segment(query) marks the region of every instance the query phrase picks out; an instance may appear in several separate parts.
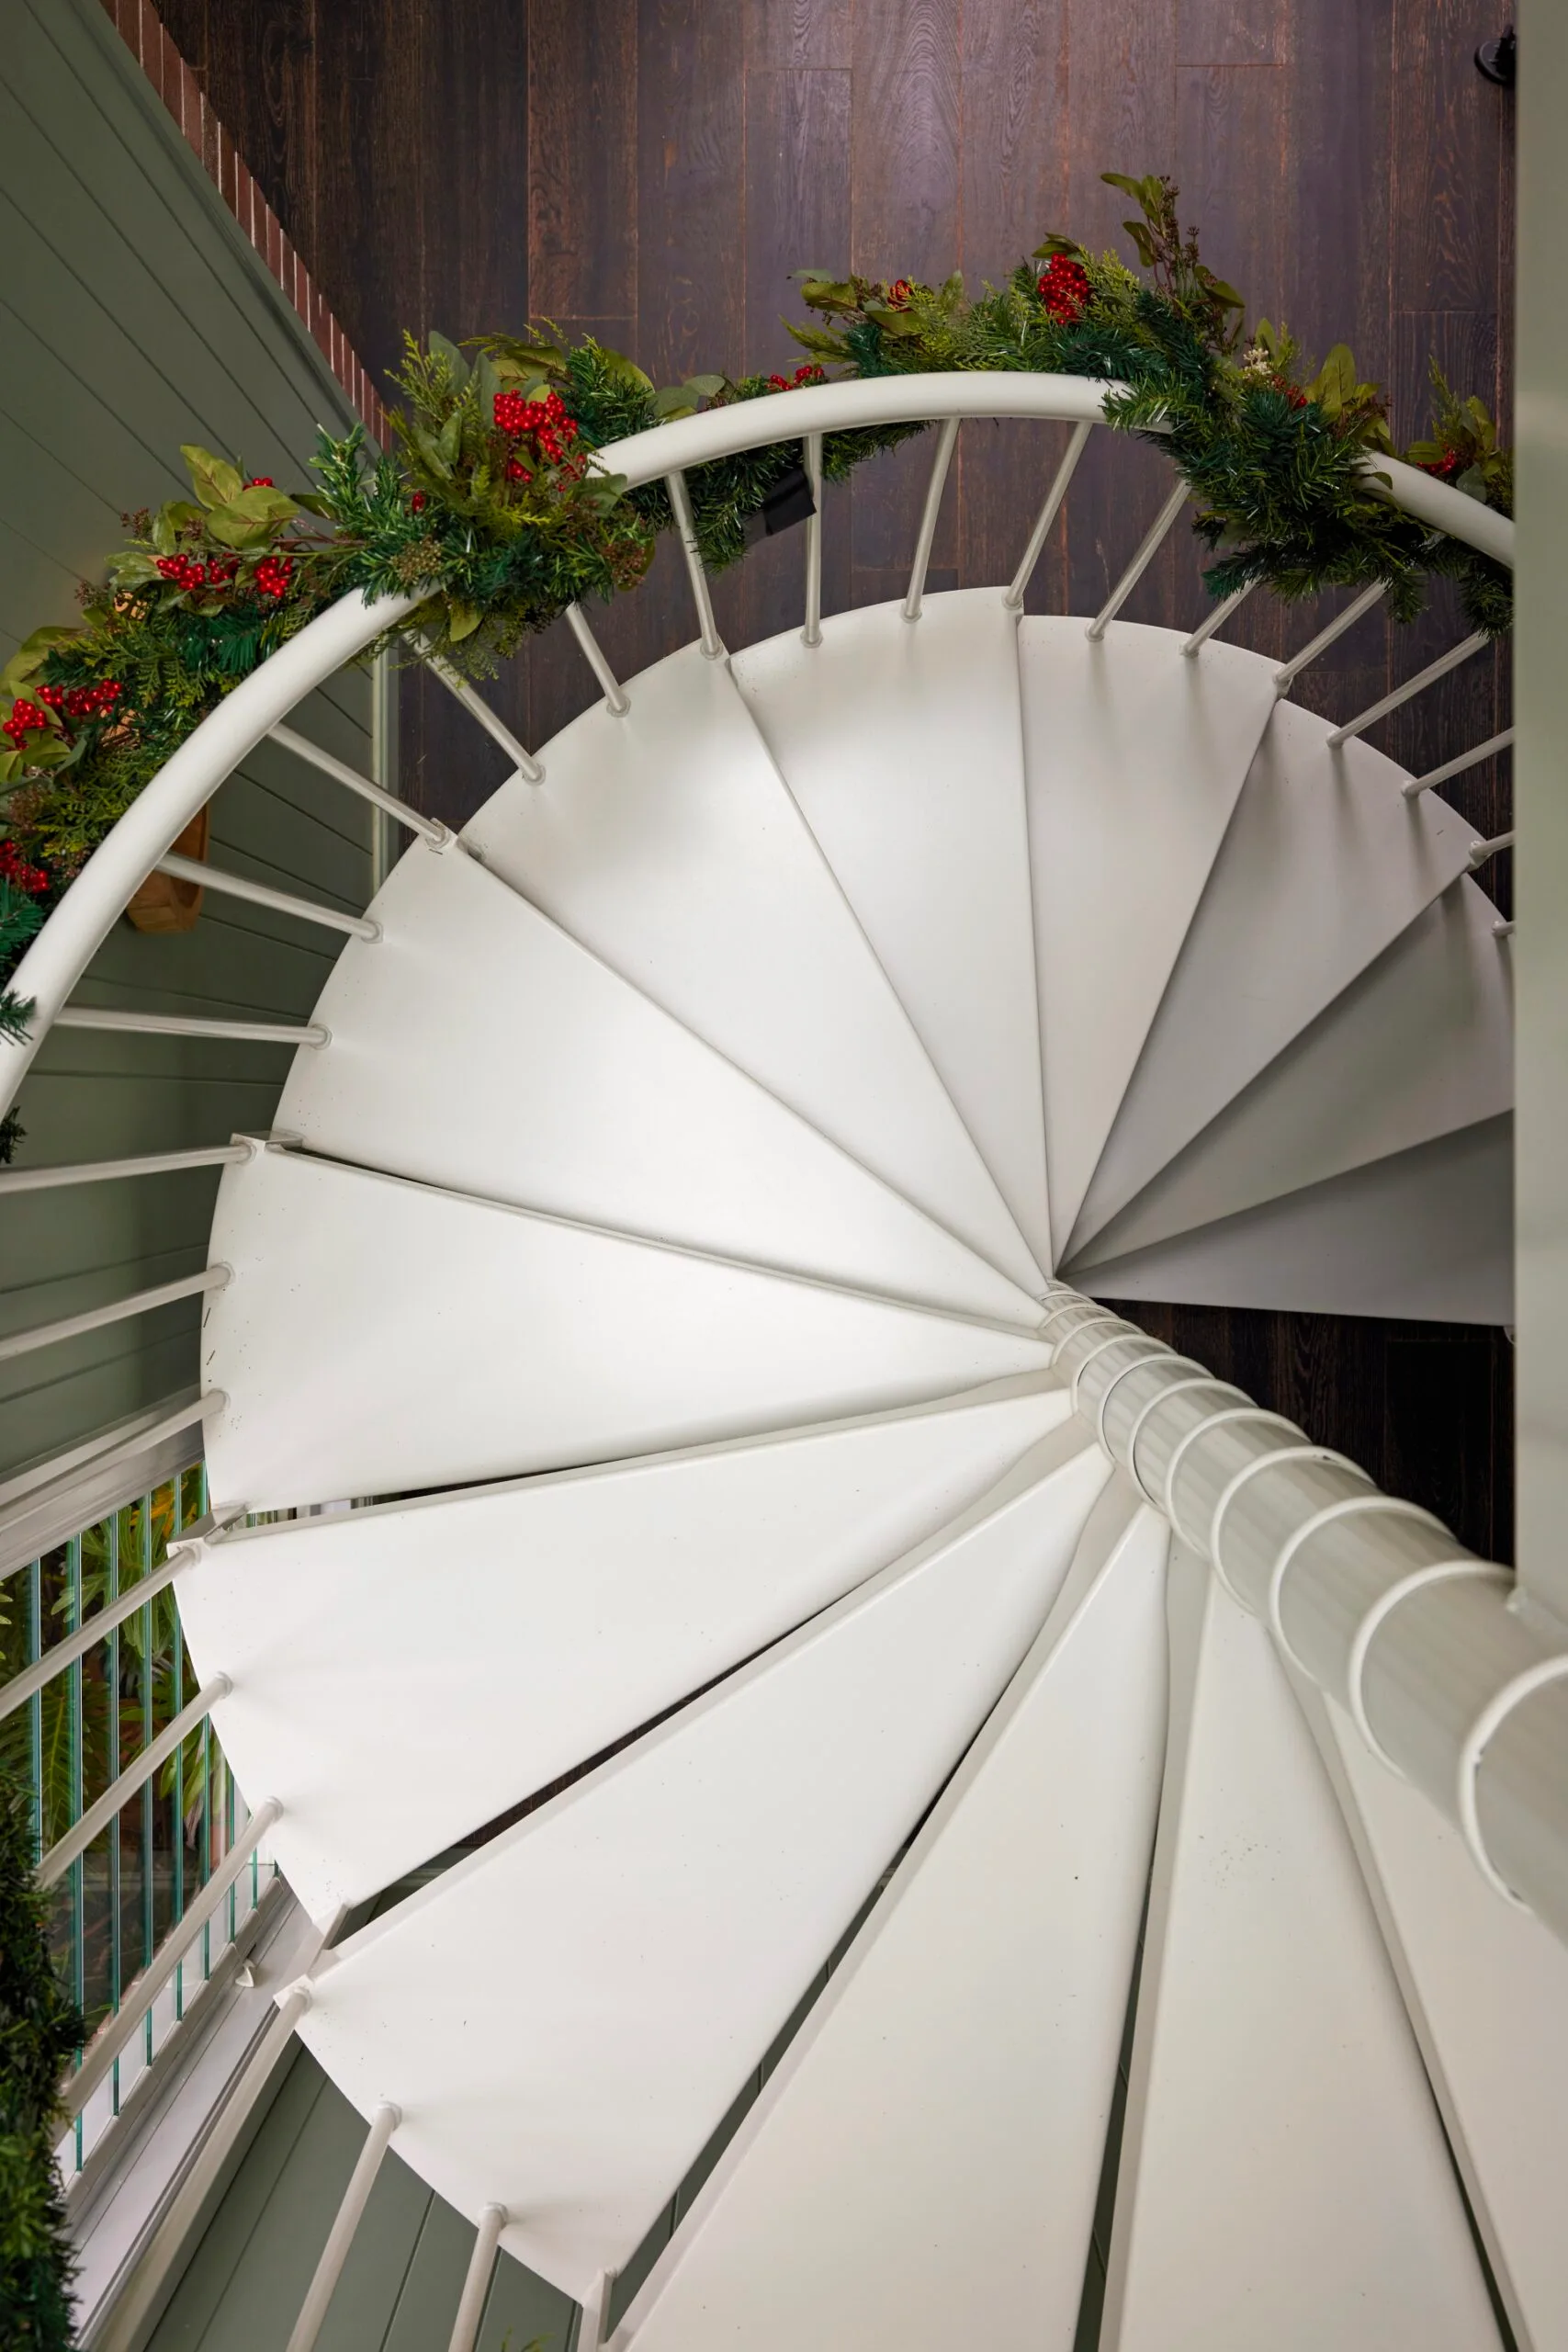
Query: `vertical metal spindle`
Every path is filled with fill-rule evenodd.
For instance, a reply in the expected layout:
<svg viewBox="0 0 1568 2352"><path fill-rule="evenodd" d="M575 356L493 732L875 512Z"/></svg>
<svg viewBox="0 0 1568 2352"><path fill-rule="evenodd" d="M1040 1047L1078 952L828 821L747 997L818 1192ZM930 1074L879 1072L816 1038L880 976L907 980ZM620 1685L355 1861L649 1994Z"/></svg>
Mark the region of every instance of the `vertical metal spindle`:
<svg viewBox="0 0 1568 2352"><path fill-rule="evenodd" d="M481 2212L473 2251L465 2278L447 2352L473 2352L495 2262L500 2235L507 2218L506 2210L499 2204L490 2204Z"/></svg>
<svg viewBox="0 0 1568 2352"><path fill-rule="evenodd" d="M682 545L698 619L702 650L705 657L715 660L724 658L726 650L719 637L712 607L710 589L700 551L693 509L684 474L677 470L665 478L677 528Z"/></svg>
<svg viewBox="0 0 1568 2352"><path fill-rule="evenodd" d="M109 1826L107 1838L108 1859L110 1996L111 2014L118 2015L123 1984L121 1853L120 1820L118 1814ZM106 1679L107 1741L109 1779L117 1778L122 1766L119 1718L119 1630L117 1624L107 1636L104 1668ZM119 1596L119 1515L117 1510L105 1522L107 1555L107 1600L112 1602ZM119 2113L119 2071L118 2058L112 2070L111 2112Z"/></svg>
<svg viewBox="0 0 1568 2352"><path fill-rule="evenodd" d="M1004 594L1004 606L1014 611L1022 610L1026 591L1093 427L1089 422L1081 422L1075 426L1066 452L1051 485L1013 580Z"/></svg>
<svg viewBox="0 0 1568 2352"><path fill-rule="evenodd" d="M822 640L821 621L821 527L823 435L819 433L804 436L804 465L812 494L814 511L806 523L806 555L805 618L801 639L809 648L819 646Z"/></svg>
<svg viewBox="0 0 1568 2352"><path fill-rule="evenodd" d="M1214 633L1238 608L1259 582L1255 580L1248 582L1215 605L1199 627L1183 644L1180 650L1185 658L1193 658Z"/></svg>
<svg viewBox="0 0 1568 2352"><path fill-rule="evenodd" d="M1087 634L1091 642L1101 639L1109 624L1121 608L1143 575L1177 519L1190 494L1186 483L1179 481L1162 506L1156 517L1109 598L1096 617L1088 626Z"/></svg>
<svg viewBox="0 0 1568 2352"><path fill-rule="evenodd" d="M372 2117L369 2133L359 2155L287 2347L287 2352L312 2352L321 2325L390 2139L400 2120L400 2110L392 2103L382 2103Z"/></svg>
<svg viewBox="0 0 1568 2352"><path fill-rule="evenodd" d="M151 1778L141 1790L142 1968L150 1964L156 1948L155 1793ZM141 1667L141 1747L151 1746L155 1735L153 1666L155 1630L154 1602L150 1599L141 1614L142 1645ZM140 1500L140 1565L143 1579L151 1575L152 1566L152 1491L147 1490ZM145 2064L150 2066L154 2057L154 2024L151 2004L145 2015L144 2052Z"/></svg>
<svg viewBox="0 0 1568 2352"><path fill-rule="evenodd" d="M915 623L920 618L926 581L945 481L958 433L959 418L952 417L942 424L918 536L908 590L903 606L903 619Z"/></svg>
<svg viewBox="0 0 1568 2352"><path fill-rule="evenodd" d="M185 1871L183 1741L170 1759L174 1779L171 1837L171 1926L177 1926L185 1913ZM184 1642L176 1606L171 1598L168 1604L172 1621L172 1718L181 1713L185 1703ZM184 1530L183 1479L177 1472L172 1482L172 1522L169 1542L171 1546ZM175 2016L176 2022L184 2017L184 1962L175 1971Z"/></svg>
<svg viewBox="0 0 1568 2352"><path fill-rule="evenodd" d="M41 1858L47 1844L42 1799L42 1695L39 1690L28 1703L29 1761L29 1785L32 1803L35 1864ZM28 1665L36 1664L41 1657L41 1559L35 1558L27 1568L27 1645Z"/></svg>
<svg viewBox="0 0 1568 2352"><path fill-rule="evenodd" d="M1363 591L1295 656L1274 673L1274 683L1277 692L1283 695L1299 673L1313 662L1364 614L1382 599L1386 584L1379 581Z"/></svg>
<svg viewBox="0 0 1568 2352"><path fill-rule="evenodd" d="M629 700L612 670L580 605L573 603L566 608L566 617L579 646L604 694L607 711L614 717L625 716L629 707Z"/></svg>
<svg viewBox="0 0 1568 2352"><path fill-rule="evenodd" d="M1488 649L1493 641L1484 631L1477 631L1360 714L1331 732L1325 740L1332 750L1355 738L1380 718L1397 708L1481 650Z"/></svg>
<svg viewBox="0 0 1568 2352"><path fill-rule="evenodd" d="M84 1712L85 1690L83 1660L78 1656L67 1670L69 1814L67 1831L81 1819L85 1805ZM70 1976L73 1996L79 2011L86 2007L85 1958L85 1855L71 1863L68 1881L71 1926ZM81 1555L82 1536L71 1536L66 1546L69 1611L68 1633L74 1634L82 1625L83 1605ZM84 2159L83 2120L76 2118L73 2131L75 2169L80 2172Z"/></svg>
<svg viewBox="0 0 1568 2352"><path fill-rule="evenodd" d="M1513 744L1515 729L1509 726L1474 747L1417 777L1408 779L1401 788L1404 797L1413 798L1506 749Z"/></svg>

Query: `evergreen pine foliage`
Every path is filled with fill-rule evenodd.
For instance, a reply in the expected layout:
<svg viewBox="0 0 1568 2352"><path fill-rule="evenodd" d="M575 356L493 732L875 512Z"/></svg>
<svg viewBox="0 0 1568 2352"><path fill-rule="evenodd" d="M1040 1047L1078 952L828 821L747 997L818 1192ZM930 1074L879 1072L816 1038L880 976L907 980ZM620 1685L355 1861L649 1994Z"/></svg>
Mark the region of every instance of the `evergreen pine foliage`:
<svg viewBox="0 0 1568 2352"><path fill-rule="evenodd" d="M52 2154L62 2127L58 2092L62 2072L83 2039L83 2022L50 1963L46 1937L46 1903L34 1876L30 1805L24 1792L10 1776L0 1776L0 2341L8 2352L69 2352L73 2338L70 2289L72 2271L62 2191Z"/></svg>
<svg viewBox="0 0 1568 2352"><path fill-rule="evenodd" d="M958 276L937 286L798 272L810 321L789 330L810 356L792 377L699 375L660 390L633 361L590 338L570 346L548 322L458 347L440 334L405 342L389 451L373 454L361 429L320 442L314 490L290 493L194 445L184 449L194 496L124 518L130 534L101 584L83 587L81 626L35 631L0 673L0 798L10 851L39 869L32 904L0 903L0 989L34 924L170 754L237 684L346 590L422 600L401 627L468 676L481 679L573 603L617 594L639 582L673 515L663 480L631 488L598 462L601 449L671 419L822 380L829 365L860 377L940 370L1057 372L1114 383L1107 423L1158 441L1192 491L1214 597L1260 581L1289 599L1328 586L1381 583L1394 618L1416 615L1432 575L1454 579L1472 626L1499 636L1512 622L1507 570L1377 497L1366 469L1393 450L1382 396L1337 345L1313 376L1292 336L1262 319L1244 344L1244 300L1206 267L1166 177L1104 175L1135 207L1124 225L1140 267L1053 234L1000 285L968 298ZM803 458L798 438L692 468L687 476L699 552L710 571L734 564L749 544L748 525ZM1432 436L1410 447L1409 460L1500 512L1511 513L1512 466L1481 402L1456 396L1434 366ZM912 424L825 435L822 471L830 483L925 427ZM26 1019L14 996L0 1001L0 1029ZM17 1138L0 1125L0 1159Z"/></svg>

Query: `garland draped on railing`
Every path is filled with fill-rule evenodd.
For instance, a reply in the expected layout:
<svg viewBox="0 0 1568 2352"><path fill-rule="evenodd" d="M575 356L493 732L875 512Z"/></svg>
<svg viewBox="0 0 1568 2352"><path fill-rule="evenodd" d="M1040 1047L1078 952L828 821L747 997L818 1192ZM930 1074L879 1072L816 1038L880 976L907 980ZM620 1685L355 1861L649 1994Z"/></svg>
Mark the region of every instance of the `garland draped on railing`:
<svg viewBox="0 0 1568 2352"><path fill-rule="evenodd" d="M811 356L789 376L699 376L662 391L631 361L596 343L487 335L462 351L438 334L406 342L389 450L372 456L361 432L321 438L315 491L292 495L192 445L184 450L195 495L125 517L130 536L99 584L83 584L79 626L37 630L0 674L0 776L8 839L0 842L0 1033L21 1034L30 1010L2 987L54 899L172 752L239 681L346 590L428 596L410 628L461 671L481 677L572 603L635 586L672 516L662 483L631 489L594 462L603 447L678 415L824 379L829 367L862 377L937 370L1021 370L1111 378L1126 387L1107 404L1111 427L1156 435L1193 493L1215 597L1259 580L1285 597L1381 581L1396 619L1419 612L1428 574L1453 577L1472 625L1499 635L1511 622L1506 571L1371 494L1365 462L1393 449L1383 397L1338 345L1311 378L1293 338L1263 320L1244 343L1242 298L1204 266L1167 179L1104 175L1134 197L1141 216L1126 223L1145 274L1054 235L1000 287L969 300L956 277L942 286L797 273L812 322L789 330ZM794 439L692 469L689 482L699 547L712 571L743 554L751 525L799 470L800 443ZM1504 513L1511 511L1511 464L1481 402L1453 397L1434 365L1434 429L1406 458ZM923 427L900 425L825 435L822 471L830 482ZM11 1156L15 1121L0 1125L0 1159Z"/></svg>

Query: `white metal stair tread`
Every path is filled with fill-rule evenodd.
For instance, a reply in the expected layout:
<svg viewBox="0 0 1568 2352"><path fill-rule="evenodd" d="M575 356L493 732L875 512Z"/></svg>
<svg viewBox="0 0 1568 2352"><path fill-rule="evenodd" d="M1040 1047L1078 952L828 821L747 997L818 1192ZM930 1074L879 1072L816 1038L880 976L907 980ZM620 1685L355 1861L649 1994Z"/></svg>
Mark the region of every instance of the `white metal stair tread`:
<svg viewBox="0 0 1568 2352"><path fill-rule="evenodd" d="M380 939L347 943L313 1016L331 1032L329 1045L298 1053L275 1124L314 1151L459 1191L973 1314L1027 1322L1038 1314L1029 1296L816 1131L469 856L417 843L403 856L374 901Z"/></svg>
<svg viewBox="0 0 1568 2352"><path fill-rule="evenodd" d="M1122 1255L1509 1111L1512 1103L1512 962L1506 944L1495 936L1496 905L1472 882L1464 878L1443 894L1118 1215L1072 1254L1077 1269Z"/></svg>
<svg viewBox="0 0 1568 2352"><path fill-rule="evenodd" d="M243 1787L276 1795L284 1809L270 1843L293 1890L314 1917L371 1895L779 1637L956 1516L1069 1412L1067 1391L1049 1374L998 1382L932 1405L806 1430L242 1531L210 1545L180 1586L182 1622L200 1676L226 1671L235 1687L213 1714L224 1753Z"/></svg>
<svg viewBox="0 0 1568 2352"><path fill-rule="evenodd" d="M497 873L726 1056L1027 1289L1040 1278L1026 1246L767 749L728 669L691 645L640 674L625 717L591 707L544 748L545 783L512 780L473 818L462 837Z"/></svg>
<svg viewBox="0 0 1568 2352"><path fill-rule="evenodd" d="M1334 1795L1265 1626L1242 1612L1194 1555L1177 1550L1171 1568L1171 1734L1140 1988L1101 2343L1116 2352L1387 2352L1392 2346L1468 2352L1499 2342L1480 2267L1421 2061Z"/></svg>
<svg viewBox="0 0 1568 2352"><path fill-rule="evenodd" d="M1096 1505L1057 1605L1015 1678L612 2340L613 2352L794 2352L811 2343L843 2352L943 2352L971 2341L1071 2352L1159 1797L1166 1722L1165 1526L1120 1477Z"/></svg>
<svg viewBox="0 0 1568 2352"><path fill-rule="evenodd" d="M1043 1621L1110 1465L1085 1430L1066 1428L1043 1440L1002 1483L953 1525L350 1940L322 1977L300 2030L328 2072L362 2112L391 2098L404 2114L395 2144L426 2182L471 2219L493 2200L509 2211L503 2246L581 2301L600 2271L618 2269L631 2254L1009 1681Z"/></svg>
<svg viewBox="0 0 1568 2352"><path fill-rule="evenodd" d="M1461 1837L1421 1794L1373 1758L1343 1711L1299 1680L1296 1685L1344 1807L1462 2178L1506 2307L1521 2346L1538 2352L1568 2341L1568 2265L1563 2261L1562 2184L1568 2172L1568 2035L1541 2026L1568 2017L1568 1952L1536 1919L1497 1899L1475 1870Z"/></svg>
<svg viewBox="0 0 1568 2352"><path fill-rule="evenodd" d="M1407 801L1401 789L1407 773L1359 739L1330 750L1329 722L1294 704L1280 703L1265 733L1077 1219L1073 1251L1141 1188L1466 869L1475 830L1433 792Z"/></svg>
<svg viewBox="0 0 1568 2352"><path fill-rule="evenodd" d="M732 657L732 672L773 753L1037 1260L1048 1264L1051 1251L1015 616L990 587L930 595L914 625L897 603L860 608L827 619L815 649L793 630Z"/></svg>
<svg viewBox="0 0 1568 2352"><path fill-rule="evenodd" d="M1183 659L1179 633L1112 621L1101 640L1090 641L1079 618L1025 617L1019 637L1052 1227L1061 1258L1276 699L1270 665L1260 657L1213 641L1197 659Z"/></svg>
<svg viewBox="0 0 1568 2352"><path fill-rule="evenodd" d="M987 1379L1046 1368L1050 1351L1035 1338L269 1148L224 1171L212 1227L213 1256L233 1269L230 1285L209 1295L203 1336L203 1382L230 1399L206 1432L211 1492L255 1509L437 1487L697 1443L929 1399Z"/></svg>
<svg viewBox="0 0 1568 2352"><path fill-rule="evenodd" d="M1507 1324L1513 1316L1512 1117L1484 1120L1165 1241L1080 1269L1071 1261L1066 1273L1091 1295L1396 1318Z"/></svg>

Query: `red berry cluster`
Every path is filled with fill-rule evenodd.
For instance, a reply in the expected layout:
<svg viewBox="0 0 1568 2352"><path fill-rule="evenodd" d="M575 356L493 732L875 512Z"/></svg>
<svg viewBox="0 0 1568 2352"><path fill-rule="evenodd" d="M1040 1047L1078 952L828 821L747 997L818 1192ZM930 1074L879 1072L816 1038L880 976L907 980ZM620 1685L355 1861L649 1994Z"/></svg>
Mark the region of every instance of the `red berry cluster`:
<svg viewBox="0 0 1568 2352"><path fill-rule="evenodd" d="M13 842L8 840L0 842L0 882L30 896L41 896L49 888L50 877L43 868L26 863L17 853Z"/></svg>
<svg viewBox="0 0 1568 2352"><path fill-rule="evenodd" d="M1063 324L1074 323L1082 314L1089 299L1089 282L1083 266L1064 254L1052 258L1037 281L1037 292L1053 322Z"/></svg>
<svg viewBox="0 0 1568 2352"><path fill-rule="evenodd" d="M558 394L550 390L542 396L529 399L517 392L503 392L494 395L493 411L495 428L511 442L527 437L535 443L540 460L581 473L586 461L582 453L571 449L580 430ZM533 474L515 452L508 460L506 470L509 480L528 481Z"/></svg>
<svg viewBox="0 0 1568 2352"><path fill-rule="evenodd" d="M415 490L411 493L410 503L411 511L415 514L423 513L427 503L426 493L422 490Z"/></svg>
<svg viewBox="0 0 1568 2352"><path fill-rule="evenodd" d="M825 380L825 370L818 363L804 363L795 368L792 378L777 373L770 375L767 381L773 390L782 390Z"/></svg>
<svg viewBox="0 0 1568 2352"><path fill-rule="evenodd" d="M48 711L25 697L18 697L15 702L10 717L0 729L11 741L16 748L21 748L28 734L46 730L49 726Z"/></svg>
<svg viewBox="0 0 1568 2352"><path fill-rule="evenodd" d="M208 568L202 561L184 553L155 559L157 571L164 578L172 582L182 591L195 592L209 584Z"/></svg>
<svg viewBox="0 0 1568 2352"><path fill-rule="evenodd" d="M288 594L293 570L293 559L284 555L271 555L262 559L256 567L255 584L259 594L280 602Z"/></svg>
<svg viewBox="0 0 1568 2352"><path fill-rule="evenodd" d="M272 477L255 477L250 479L246 483L245 487L276 487Z"/></svg>
<svg viewBox="0 0 1568 2352"><path fill-rule="evenodd" d="M1450 448L1444 451L1440 458L1421 464L1420 469L1440 480L1450 480L1461 468L1462 461L1460 451Z"/></svg>
<svg viewBox="0 0 1568 2352"><path fill-rule="evenodd" d="M59 714L78 720L98 717L115 707L123 692L120 682L105 679L90 686L68 689L48 684L39 687L39 700Z"/></svg>

